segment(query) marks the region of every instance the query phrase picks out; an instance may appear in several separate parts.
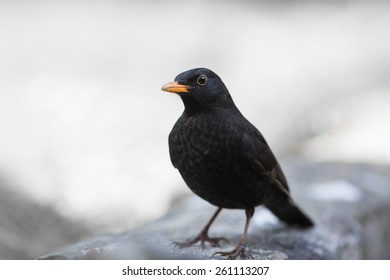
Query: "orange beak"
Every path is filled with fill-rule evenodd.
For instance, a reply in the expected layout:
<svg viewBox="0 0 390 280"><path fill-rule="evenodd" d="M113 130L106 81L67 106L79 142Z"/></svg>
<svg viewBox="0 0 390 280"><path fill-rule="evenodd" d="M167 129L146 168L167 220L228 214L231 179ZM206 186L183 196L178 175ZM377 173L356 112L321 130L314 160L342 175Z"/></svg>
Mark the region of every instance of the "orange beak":
<svg viewBox="0 0 390 280"><path fill-rule="evenodd" d="M176 93L185 93L189 92L189 87L188 85L184 85L180 84L177 82L170 82L165 84L164 84L161 89L162 90L167 92Z"/></svg>

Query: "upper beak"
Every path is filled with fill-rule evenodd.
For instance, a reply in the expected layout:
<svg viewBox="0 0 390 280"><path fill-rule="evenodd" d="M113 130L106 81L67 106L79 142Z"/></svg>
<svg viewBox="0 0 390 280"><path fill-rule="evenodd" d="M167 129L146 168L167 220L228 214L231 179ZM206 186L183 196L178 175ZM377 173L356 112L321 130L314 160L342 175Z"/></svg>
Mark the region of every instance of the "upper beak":
<svg viewBox="0 0 390 280"><path fill-rule="evenodd" d="M164 84L161 89L162 90L167 92L178 93L184 93L189 92L189 87L188 85L184 85L180 84L177 82L170 82L165 84Z"/></svg>

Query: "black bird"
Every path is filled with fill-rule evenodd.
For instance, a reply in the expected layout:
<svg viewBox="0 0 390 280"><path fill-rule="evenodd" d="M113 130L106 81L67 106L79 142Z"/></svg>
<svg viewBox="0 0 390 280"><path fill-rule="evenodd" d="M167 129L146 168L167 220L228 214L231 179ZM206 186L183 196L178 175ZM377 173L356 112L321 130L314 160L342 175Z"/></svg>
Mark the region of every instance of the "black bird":
<svg viewBox="0 0 390 280"><path fill-rule="evenodd" d="M223 208L236 209L244 209L246 214L246 223L242 237L233 251L215 253L230 259L252 257L245 251L248 228L256 206L263 205L269 209L281 220L289 225L295 225L303 228L312 227L313 223L297 206L293 201L289 193L288 184L280 166L261 133L243 116L235 105L228 90L218 75L206 68L197 68L179 74L174 81L164 85L161 90L178 94L181 98L185 107L184 111L174 126L169 136L169 147L171 160L173 164L179 171L189 188L197 195L214 205L218 207L213 216L196 238L188 242L175 243L181 248L190 246L200 241L203 248L206 241L215 246L219 246L219 241L225 238L209 238L208 231L210 226Z"/></svg>

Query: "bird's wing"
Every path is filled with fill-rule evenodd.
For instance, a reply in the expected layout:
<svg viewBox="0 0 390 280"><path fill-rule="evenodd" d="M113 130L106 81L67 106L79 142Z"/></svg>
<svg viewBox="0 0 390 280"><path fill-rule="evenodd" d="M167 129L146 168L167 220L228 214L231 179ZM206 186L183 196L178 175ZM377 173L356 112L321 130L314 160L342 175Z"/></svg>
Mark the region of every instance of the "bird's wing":
<svg viewBox="0 0 390 280"><path fill-rule="evenodd" d="M282 192L287 193L289 192L288 184L282 170L270 148L261 134L254 126L253 129L249 134L244 132L243 139L243 145L245 150L245 154L246 158L250 161L250 165L257 171L258 171L263 180L267 182L271 185L274 185L282 191Z"/></svg>

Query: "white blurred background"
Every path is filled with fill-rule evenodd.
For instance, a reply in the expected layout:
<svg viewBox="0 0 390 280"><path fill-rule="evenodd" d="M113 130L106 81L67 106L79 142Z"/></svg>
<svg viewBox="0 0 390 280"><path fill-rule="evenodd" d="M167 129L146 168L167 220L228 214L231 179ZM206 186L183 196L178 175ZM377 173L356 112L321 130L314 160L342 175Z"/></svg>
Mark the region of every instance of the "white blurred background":
<svg viewBox="0 0 390 280"><path fill-rule="evenodd" d="M177 74L194 67L208 67L220 75L243 114L261 130L282 163L291 157L316 161L328 160L390 164L390 1L384 1L152 1L0 1L0 188L56 212L66 219L79 221L94 232L126 230L160 217L176 197L189 193L179 174L170 163L167 138L172 126L184 109L179 97L160 91L162 84L173 80ZM0 219L0 244L2 232L7 228L8 236L12 235L7 224ZM11 203L24 217L23 203Z"/></svg>

